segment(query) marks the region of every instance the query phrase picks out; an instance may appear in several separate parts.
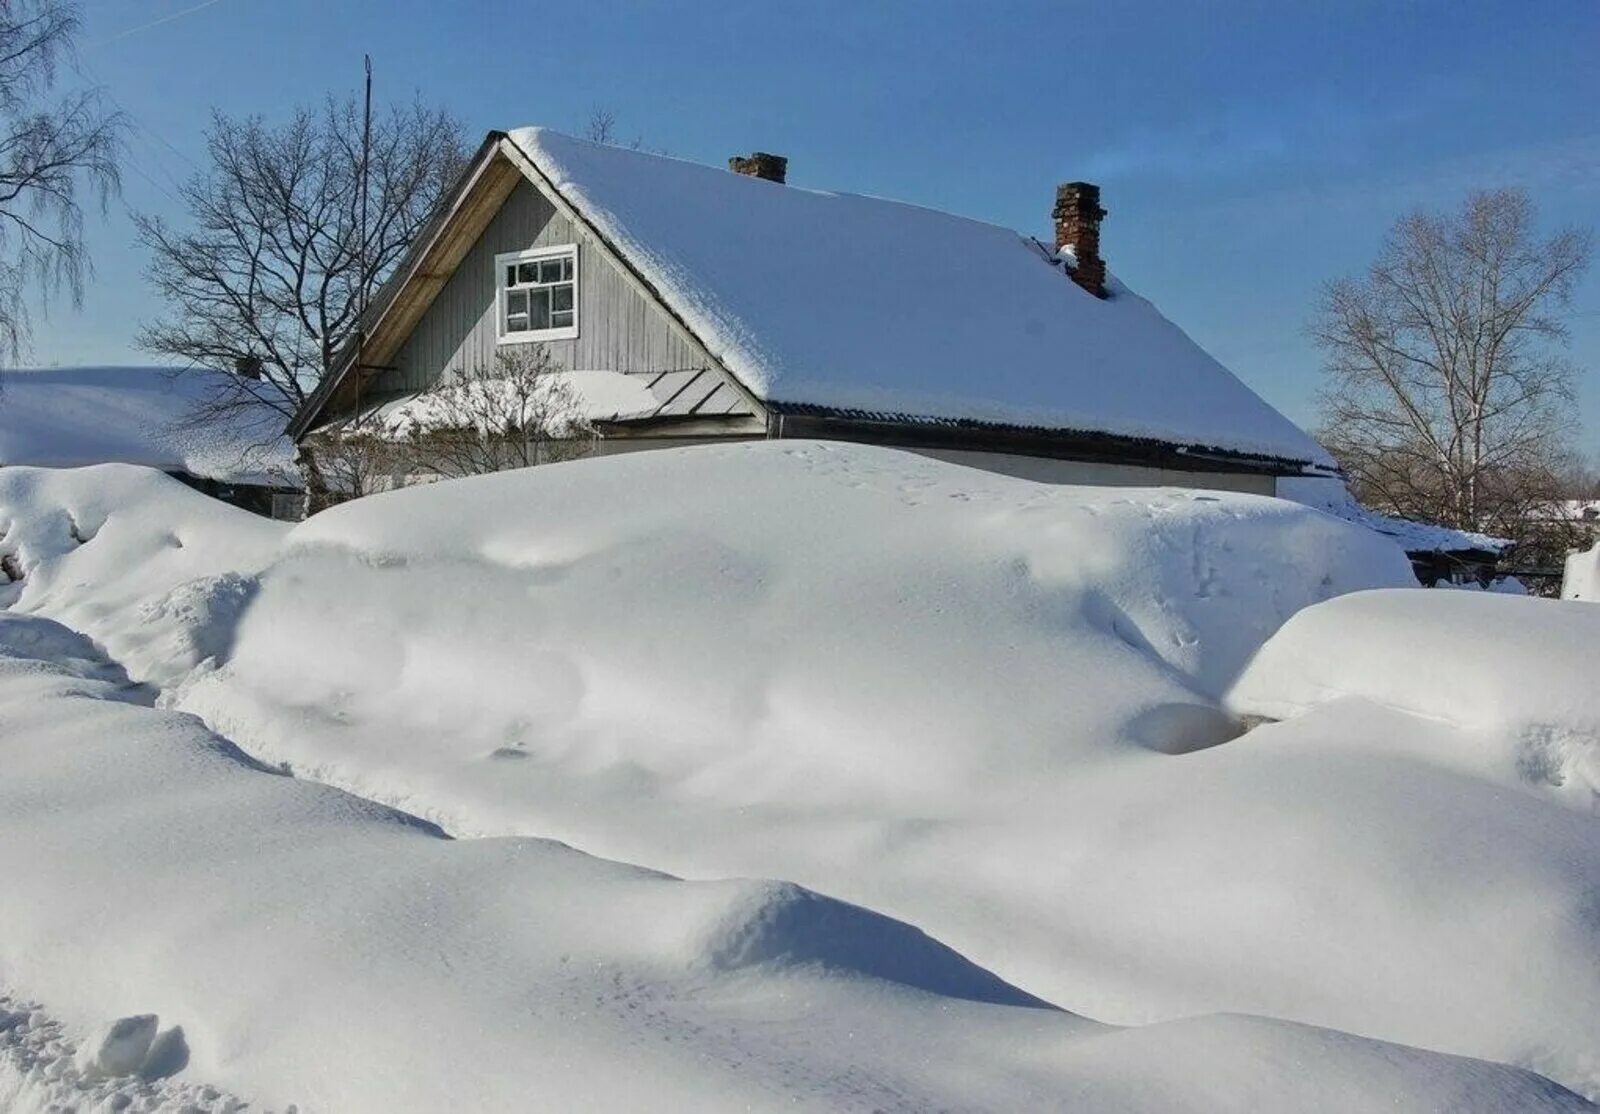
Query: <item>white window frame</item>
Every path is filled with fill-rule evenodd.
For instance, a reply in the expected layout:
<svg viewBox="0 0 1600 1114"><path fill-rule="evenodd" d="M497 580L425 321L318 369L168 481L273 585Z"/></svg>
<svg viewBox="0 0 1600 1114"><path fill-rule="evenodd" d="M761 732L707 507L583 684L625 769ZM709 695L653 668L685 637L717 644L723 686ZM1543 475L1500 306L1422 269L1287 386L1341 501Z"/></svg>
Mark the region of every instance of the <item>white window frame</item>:
<svg viewBox="0 0 1600 1114"><path fill-rule="evenodd" d="M575 243L497 254L494 258L494 275L497 343L503 345L578 338L581 320L580 271L581 262L579 246ZM508 288L505 278L507 266L567 255L573 258L573 321L572 325L511 333L507 331L507 298Z"/></svg>

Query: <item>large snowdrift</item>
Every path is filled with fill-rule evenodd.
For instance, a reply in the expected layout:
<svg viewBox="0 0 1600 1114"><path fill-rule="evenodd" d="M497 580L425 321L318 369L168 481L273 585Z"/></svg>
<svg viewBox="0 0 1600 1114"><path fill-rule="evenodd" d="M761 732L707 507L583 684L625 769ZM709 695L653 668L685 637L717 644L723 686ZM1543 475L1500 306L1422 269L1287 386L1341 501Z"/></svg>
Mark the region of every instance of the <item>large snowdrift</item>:
<svg viewBox="0 0 1600 1114"><path fill-rule="evenodd" d="M1600 693L1595 686L1595 655L1600 646L1600 609L1573 602L1480 593L1360 592L1302 611L1265 645L1230 695L1229 702L1239 714L1283 720L1350 696L1455 725L1461 730L1431 755L1518 786L1543 788L1576 805L1600 810Z"/></svg>
<svg viewBox="0 0 1600 1114"><path fill-rule="evenodd" d="M283 436L275 410L260 418L242 414L194 425L194 409L213 391L220 372L163 367L8 368L0 376L0 465L75 467L105 463L135 464L227 482L274 486L298 484L291 443Z"/></svg>
<svg viewBox="0 0 1600 1114"><path fill-rule="evenodd" d="M1581 1110L1589 1105L1531 1073L1264 1019L1208 1018L1120 1033L1044 1006L909 927L789 885L747 881L689 883L531 839L453 842L401 816L326 788L265 772L190 717L142 708L88 644L47 620L0 615L0 871L6 879L7 928L0 940L0 972L46 998L77 1032L99 1031L69 1067L64 1041L38 1048L24 1071L11 1056L38 1016L6 1012L0 1044L0 1094L50 1110L87 1100L114 1110L140 1099L190 1111L234 1109L207 1081L264 1104L327 1111L726 1109L1016 1110L1207 1111L1238 1103L1246 1078L1251 1101L1274 1109ZM150 1085L178 1071L197 1082L152 1095ZM48 666L32 656L43 649L71 665Z"/></svg>
<svg viewBox="0 0 1600 1114"><path fill-rule="evenodd" d="M1264 640L1306 606L1353 590L1413 583L1402 553L1372 533L1287 502L1203 492L1047 487L864 446L773 443L599 459L373 497L252 544L249 554L153 578L143 609L96 605L99 577L161 551L154 527L109 532L31 569L16 606L48 613L73 605L73 623L257 757L421 813L462 835L553 836L585 851L697 878L782 877L916 924L1014 985L1090 1017L1139 1024L1227 1011L1274 1016L1528 1067L1600 1095L1592 1033L1600 1016L1599 846L1593 817L1541 792L1513 793L1478 766L1435 759L1464 734L1456 725L1352 700L1226 741L1239 729L1219 700ZM166 645L214 647L215 660L176 676ZM238 623L226 608L189 609L237 590L249 603ZM31 519L61 513L34 499Z"/></svg>
<svg viewBox="0 0 1600 1114"><path fill-rule="evenodd" d="M643 275L727 367L758 397L774 402L1104 432L1283 457L1333 468L1327 453L1141 298L1113 279L1110 299L1098 299L1075 286L1039 245L1003 227L891 200L782 186L683 160L587 142L543 128L520 128L509 137Z"/></svg>

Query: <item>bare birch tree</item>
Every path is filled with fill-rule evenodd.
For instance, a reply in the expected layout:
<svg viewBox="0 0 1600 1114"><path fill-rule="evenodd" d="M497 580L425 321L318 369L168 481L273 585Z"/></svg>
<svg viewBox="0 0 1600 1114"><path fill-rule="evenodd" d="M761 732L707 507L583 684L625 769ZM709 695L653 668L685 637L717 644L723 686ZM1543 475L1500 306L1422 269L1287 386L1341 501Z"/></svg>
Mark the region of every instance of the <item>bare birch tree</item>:
<svg viewBox="0 0 1600 1114"><path fill-rule="evenodd" d="M241 373L221 378L194 420L234 420L244 412L277 418L277 430L301 406L355 327L359 309L399 262L458 173L464 159L459 126L447 113L417 104L374 114L370 154L364 161L362 109L354 100L328 101L320 109L300 108L286 124L271 128L259 118L236 120L216 112L207 135L210 165L181 188L190 222L181 230L154 216L136 217L140 238L151 254L148 277L167 303L167 316L144 327L138 342L148 351L188 365ZM366 234L362 237L361 188L365 160L368 182Z"/></svg>
<svg viewBox="0 0 1600 1114"><path fill-rule="evenodd" d="M62 62L70 60L73 41L81 28L78 7L64 0L0 0L0 354L16 357L28 334L27 295L34 290L48 297L65 286L75 305L80 303L90 264L83 237L82 199L86 192L104 206L119 188L118 159L126 123L122 114L108 105L97 89L83 90L51 97Z"/></svg>
<svg viewBox="0 0 1600 1114"><path fill-rule="evenodd" d="M1533 506L1549 499L1559 481L1573 428L1575 370L1564 354L1568 334L1560 316L1591 257L1591 233L1569 228L1540 239L1535 230L1533 205L1521 190L1474 193L1454 214L1413 213L1393 226L1376 261L1363 277L1338 280L1326 287L1309 332L1325 353L1327 381L1322 398L1325 441L1349 473L1356 495L1377 509L1466 529L1514 536Z"/></svg>

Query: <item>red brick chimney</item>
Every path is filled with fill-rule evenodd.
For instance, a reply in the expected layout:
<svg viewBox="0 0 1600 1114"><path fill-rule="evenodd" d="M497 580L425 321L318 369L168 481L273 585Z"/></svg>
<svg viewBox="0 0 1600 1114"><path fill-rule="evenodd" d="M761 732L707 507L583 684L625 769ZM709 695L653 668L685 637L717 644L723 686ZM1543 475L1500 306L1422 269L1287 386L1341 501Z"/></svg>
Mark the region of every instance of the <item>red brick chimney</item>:
<svg viewBox="0 0 1600 1114"><path fill-rule="evenodd" d="M1081 287L1097 297L1105 298L1106 265L1100 254L1100 222L1108 214L1100 205L1100 191L1098 186L1087 182L1069 182L1058 185L1053 213L1057 251L1068 248L1075 262L1070 276Z"/></svg>
<svg viewBox="0 0 1600 1114"><path fill-rule="evenodd" d="M749 157L735 156L728 160L729 169L736 173L782 184L786 181L787 157L758 151L752 153Z"/></svg>

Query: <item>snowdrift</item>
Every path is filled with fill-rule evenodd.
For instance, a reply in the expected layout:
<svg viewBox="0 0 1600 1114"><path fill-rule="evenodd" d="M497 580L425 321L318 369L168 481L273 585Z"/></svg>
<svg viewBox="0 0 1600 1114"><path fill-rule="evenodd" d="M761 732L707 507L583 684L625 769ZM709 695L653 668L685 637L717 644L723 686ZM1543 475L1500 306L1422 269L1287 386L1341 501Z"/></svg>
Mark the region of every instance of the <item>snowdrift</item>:
<svg viewBox="0 0 1600 1114"><path fill-rule="evenodd" d="M34 1032L58 1033L34 1011L0 1013L0 1094L10 1106L236 1110L214 1084L266 1106L335 1111L718 1109L998 1110L1208 1111L1237 1103L1244 1078L1252 1101L1273 1109L1587 1110L1587 1102L1531 1073L1261 1018L1202 1018L1142 1031L1116 1031L1046 1006L908 927L789 885L753 882L690 883L528 838L453 842L405 817L330 789L266 772L188 716L145 708L85 641L43 619L0 615L0 869L7 881L0 970L45 997L77 1031L98 1033L69 1064L69 1042L20 1044ZM75 665L48 665L30 656L48 647ZM37 1058L22 1072L8 1052L20 1046Z"/></svg>
<svg viewBox="0 0 1600 1114"><path fill-rule="evenodd" d="M1600 608L1577 603L1489 593L1358 592L1300 612L1264 646L1228 697L1238 714L1277 719L1290 719L1339 699L1355 698L1455 725L1460 730L1443 746L1425 751L1430 758L1459 765L1516 786L1542 788L1575 805L1600 810L1600 692L1595 689L1595 655L1600 646ZM1430 737L1421 731L1409 737L1414 741ZM1406 748L1406 738L1390 745Z"/></svg>
<svg viewBox="0 0 1600 1114"><path fill-rule="evenodd" d="M1010 985L1090 1018L1139 1026L1129 1046L1218 1013L1258 1014L1532 1068L1589 1095L1600 1095L1600 1068L1590 1036L1600 1018L1600 845L1593 816L1544 791L1513 792L1483 763L1442 759L1469 729L1367 700L1346 700L1247 733L1223 698L1263 643L1348 592L1413 584L1403 553L1372 533L1286 501L1188 491L1047 487L863 446L766 442L592 460L378 496L319 516L287 533L235 534L219 519L216 560L181 504L143 515L137 496L89 541L37 562L14 592L17 608L67 618L181 707L261 760L405 809L462 836L537 836L689 878L776 877L918 926ZM41 496L20 513L0 470L0 510L24 533L65 512ZM1411 590L1389 594L1426 608L1463 597ZM161 520L189 540L181 557L162 550ZM1237 1049L1257 1031L1244 1023L1215 1046ZM128 571L155 560L145 587Z"/></svg>
<svg viewBox="0 0 1600 1114"><path fill-rule="evenodd" d="M225 653L239 615L254 589L254 574L272 559L289 527L198 494L175 479L147 468L117 464L70 470L0 467L0 605L45 613L99 641L116 660L138 663L140 679L162 685L181 681L201 662Z"/></svg>

